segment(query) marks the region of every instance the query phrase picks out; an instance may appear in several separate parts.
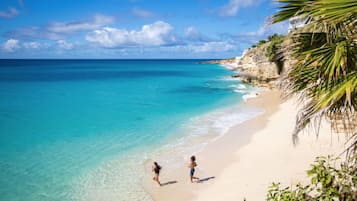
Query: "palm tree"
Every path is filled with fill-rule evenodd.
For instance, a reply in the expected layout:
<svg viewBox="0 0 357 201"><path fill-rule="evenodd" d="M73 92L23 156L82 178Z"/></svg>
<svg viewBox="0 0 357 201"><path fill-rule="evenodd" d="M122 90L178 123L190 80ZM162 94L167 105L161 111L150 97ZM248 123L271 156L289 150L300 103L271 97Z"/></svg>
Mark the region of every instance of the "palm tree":
<svg viewBox="0 0 357 201"><path fill-rule="evenodd" d="M357 29L357 0L278 0L280 4L280 11L273 16L272 23L276 23L293 18L299 18L305 25L292 31L289 36L293 42L291 48L292 54L296 61L296 65L290 69L287 70L285 79L287 95L298 95L303 106L302 110L298 114L296 128L293 136L295 140L297 135L302 129L308 125L319 125L321 118L326 117L333 121L342 119L346 126L357 122L356 114L357 110ZM351 147L356 149L357 141L356 127L349 131L352 132L352 142Z"/></svg>

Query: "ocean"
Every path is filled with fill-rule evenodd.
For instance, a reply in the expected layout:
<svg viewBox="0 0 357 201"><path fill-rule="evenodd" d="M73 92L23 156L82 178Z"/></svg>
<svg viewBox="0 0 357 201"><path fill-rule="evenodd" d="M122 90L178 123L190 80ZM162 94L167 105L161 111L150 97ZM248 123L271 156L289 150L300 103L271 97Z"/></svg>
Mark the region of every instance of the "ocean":
<svg viewBox="0 0 357 201"><path fill-rule="evenodd" d="M98 200L102 201L127 200L151 200L150 196L142 186L142 179L147 172L145 164L158 160L170 165L178 161L173 155L185 157L202 149L204 145L213 141L223 135L229 127L260 114L260 110L248 109L238 106L244 97L254 93L255 89L230 78L232 72L219 65L209 65L199 64L200 60L0 60L0 189L1 201L37 201Z"/></svg>

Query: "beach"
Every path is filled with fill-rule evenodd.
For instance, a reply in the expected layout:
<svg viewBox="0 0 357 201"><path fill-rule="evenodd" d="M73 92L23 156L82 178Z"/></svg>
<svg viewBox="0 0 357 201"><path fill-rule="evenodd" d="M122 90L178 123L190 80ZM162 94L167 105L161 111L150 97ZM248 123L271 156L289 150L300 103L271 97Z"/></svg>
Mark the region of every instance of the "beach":
<svg viewBox="0 0 357 201"><path fill-rule="evenodd" d="M219 65L199 65L200 60L22 60L0 61L2 67L0 71L0 124L0 154L1 158L0 167L0 193L3 200L56 200L60 201L71 200L109 200L152 200L142 186L143 177L148 176L147 181L151 182L151 164L154 159L164 166L163 175L184 163L191 154L200 152L204 145L221 137L230 126L251 118L262 112L253 108L240 107L240 103L249 95L255 94L254 87L243 84L238 79L231 79L232 72ZM187 175L186 168L178 168L183 170L183 177Z"/></svg>
<svg viewBox="0 0 357 201"><path fill-rule="evenodd" d="M140 0L116 1L37 1L18 0L0 2L1 37L0 43L0 201L216 201L309 200L357 200L357 28L357 0L319 0L306 2L291 0L257 1L230 0L212 1L144 1Z"/></svg>
<svg viewBox="0 0 357 201"><path fill-rule="evenodd" d="M342 136L330 135L329 126L322 128L318 140L313 133L301 135L300 144L294 148L291 135L294 127L297 108L294 99L282 101L280 92L244 83L232 77L232 72L219 65L199 65L200 60L120 60L116 61L96 60L80 60L76 61L58 60L24 60L13 62L2 61L4 66L0 70L2 95L0 101L1 143L0 186L0 193L5 200L102 200L149 200L179 201L186 200L241 200L245 197L249 200L264 200L268 185L273 182L282 182L288 185L304 178L304 172L317 155L342 152ZM191 183L189 179L189 157L196 155L198 165L195 176L200 178L200 183ZM160 177L163 186L159 187L152 179L151 164L156 161L163 167Z"/></svg>
<svg viewBox="0 0 357 201"><path fill-rule="evenodd" d="M257 98L249 99L244 105L248 107L254 107L263 108L265 112L261 115L242 123L235 125L220 139L207 145L202 151L196 154L198 166L197 175L202 181L198 183L189 183L188 164L182 164L176 171L163 170L160 179L165 185L160 187L150 182L144 184L154 200L182 200L213 201L222 200L226 201L233 200L265 200L268 188L273 182L279 182L286 186L307 182L306 171L317 156L334 154L338 156L344 149L344 136L332 133L328 122L322 122L319 137L311 130L302 132L299 136L299 143L294 145L292 139L292 133L294 129L297 110L297 101L293 98L282 102L281 93L277 90L270 90L261 93Z"/></svg>

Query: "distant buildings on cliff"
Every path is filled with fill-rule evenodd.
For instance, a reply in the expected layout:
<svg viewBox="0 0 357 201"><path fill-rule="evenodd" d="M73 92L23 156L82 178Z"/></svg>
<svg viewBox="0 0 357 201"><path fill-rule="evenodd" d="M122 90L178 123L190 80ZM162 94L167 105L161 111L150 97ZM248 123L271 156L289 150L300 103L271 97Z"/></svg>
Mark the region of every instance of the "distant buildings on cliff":
<svg viewBox="0 0 357 201"><path fill-rule="evenodd" d="M292 17L294 18L289 19L289 29L288 27L289 32L296 29L304 26L306 22L306 19L304 19L300 17Z"/></svg>

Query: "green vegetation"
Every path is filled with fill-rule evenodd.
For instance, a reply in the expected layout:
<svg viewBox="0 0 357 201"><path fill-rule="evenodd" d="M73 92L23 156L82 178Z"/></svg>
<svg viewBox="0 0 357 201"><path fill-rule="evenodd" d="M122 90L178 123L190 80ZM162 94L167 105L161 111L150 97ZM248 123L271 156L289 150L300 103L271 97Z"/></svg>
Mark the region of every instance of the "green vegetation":
<svg viewBox="0 0 357 201"><path fill-rule="evenodd" d="M266 43L268 42L265 40L260 40L257 44L257 46L259 46Z"/></svg>
<svg viewBox="0 0 357 201"><path fill-rule="evenodd" d="M276 64L278 71L279 75L282 72L284 64L283 56L281 52L281 47L283 40L284 42L285 36L283 35L275 34L273 35L268 37L269 44L266 51L266 56L268 57L269 61L273 62Z"/></svg>
<svg viewBox="0 0 357 201"><path fill-rule="evenodd" d="M357 39L356 41L357 31L356 27L357 21L357 0L277 0L282 3L279 12L273 16L273 23L280 22L295 17L302 19L307 24L288 35L293 42L291 49L293 56L297 61L296 65L287 72L285 91L289 95L299 95L301 99L305 101L303 107L298 116L296 130L294 136L297 137L298 132L312 122L316 122L323 117L327 117L332 120L337 120L342 117L347 125L356 117L357 105ZM355 146L357 143L357 133L355 133Z"/></svg>
<svg viewBox="0 0 357 201"><path fill-rule="evenodd" d="M282 39L284 38L284 35L274 34L270 36L268 36L267 40L261 40L251 46L252 48L257 47L259 47L264 44L272 42L274 43L278 43L279 41L280 40L280 44L282 41L282 40L279 39Z"/></svg>
<svg viewBox="0 0 357 201"><path fill-rule="evenodd" d="M285 36L283 35L275 34L268 37L269 45L268 44L266 55L269 59L269 60L273 62L275 57L277 57L278 52L281 48L281 45L284 40Z"/></svg>
<svg viewBox="0 0 357 201"><path fill-rule="evenodd" d="M318 157L312 165L310 170L307 173L311 180L311 185L306 185L298 184L294 187L288 187L282 188L279 183L273 183L269 188L267 196L267 201L318 201L330 201L339 200L350 201L357 200L357 154L353 157L339 166L341 167L337 168L332 164L337 163L337 158L327 157Z"/></svg>
<svg viewBox="0 0 357 201"><path fill-rule="evenodd" d="M342 121L344 126L352 125L348 132L350 135L346 143L348 146L346 159L337 167L331 165L337 161L330 157L319 157L311 166L308 175L311 179L310 184L306 185L299 184L294 187L281 187L279 183L270 186L267 196L268 201L320 200L324 201L341 200L348 201L357 200L357 128L352 123L356 123L357 109L357 0L278 0L282 5L279 12L273 16L273 24L295 17L307 23L304 26L295 30L286 37L293 42L291 49L293 56L296 60L296 65L286 72L284 91L287 95L298 95L303 104L303 108L298 115L296 128L293 135L295 140L301 130L312 123L317 122L317 128L321 119L325 117L334 122ZM270 55L275 55L276 52L273 47Z"/></svg>
<svg viewBox="0 0 357 201"><path fill-rule="evenodd" d="M283 69L284 62L283 60L283 56L281 52L281 45L285 38L285 36L284 35L274 34L270 36L268 36L267 40L261 40L257 43L251 46L251 48L260 47L264 44L268 44L266 52L266 56L269 60L270 61L275 63L278 69L278 72L280 75Z"/></svg>

